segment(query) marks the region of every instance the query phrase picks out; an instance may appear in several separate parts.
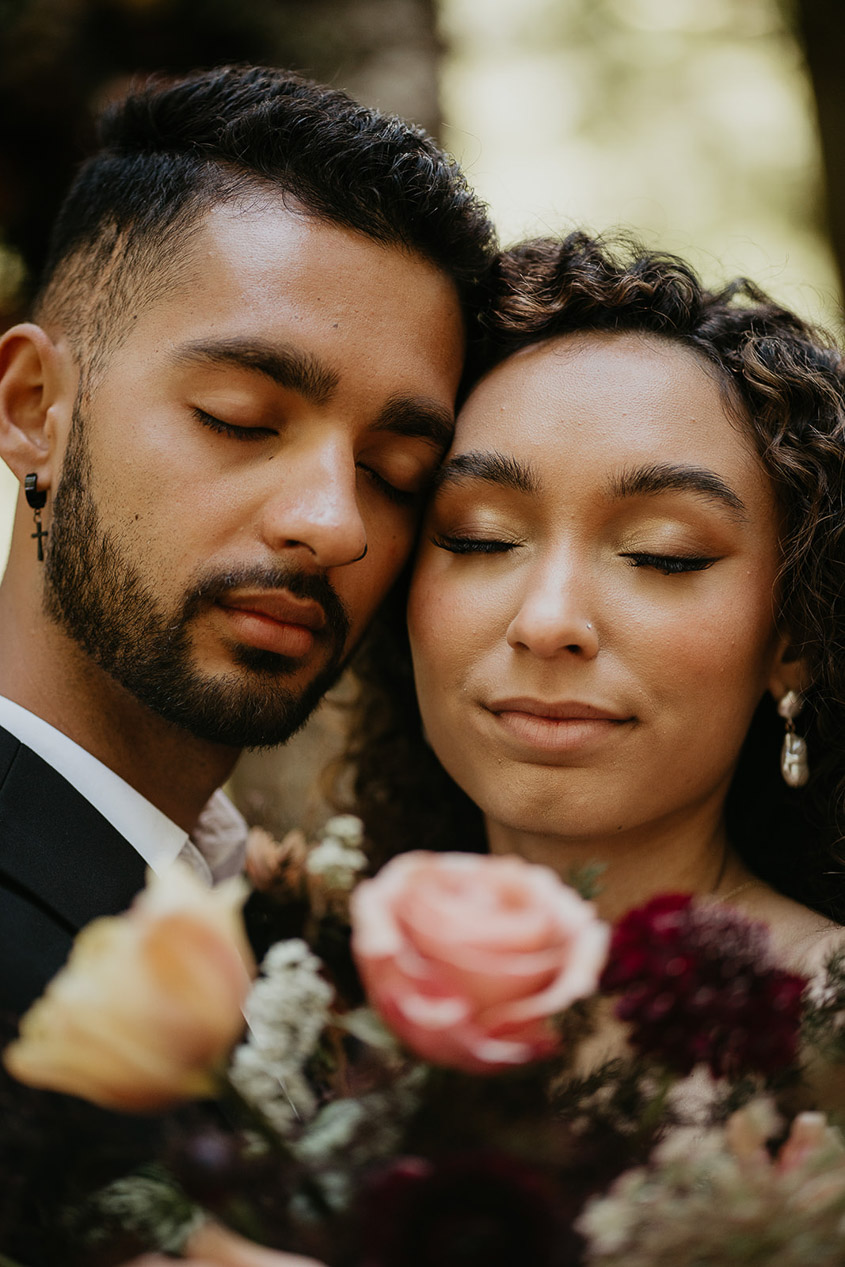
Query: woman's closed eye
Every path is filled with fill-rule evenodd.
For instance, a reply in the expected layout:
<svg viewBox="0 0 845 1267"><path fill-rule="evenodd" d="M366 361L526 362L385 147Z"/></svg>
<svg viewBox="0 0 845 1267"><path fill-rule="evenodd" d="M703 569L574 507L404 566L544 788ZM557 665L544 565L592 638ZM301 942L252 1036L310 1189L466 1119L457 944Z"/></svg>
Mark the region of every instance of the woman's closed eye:
<svg viewBox="0 0 845 1267"><path fill-rule="evenodd" d="M520 540L512 539L508 540L500 538L446 534L435 534L431 537L432 543L439 548L454 554L495 554L504 553L518 548L523 544Z"/></svg>
<svg viewBox="0 0 845 1267"><path fill-rule="evenodd" d="M647 567L667 575L679 574L706 570L717 561L717 557L703 556L659 554L654 553L638 552L625 552L620 556L630 561L631 566L635 568Z"/></svg>

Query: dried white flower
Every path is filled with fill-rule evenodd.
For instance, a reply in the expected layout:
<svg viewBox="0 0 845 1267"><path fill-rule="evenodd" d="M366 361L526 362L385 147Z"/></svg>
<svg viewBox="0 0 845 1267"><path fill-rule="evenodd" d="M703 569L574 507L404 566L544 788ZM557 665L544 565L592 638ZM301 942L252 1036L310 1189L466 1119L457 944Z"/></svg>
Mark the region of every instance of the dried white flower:
<svg viewBox="0 0 845 1267"><path fill-rule="evenodd" d="M280 1136L285 1137L295 1130L297 1126L311 1117L316 1109L316 1101L310 1086L299 1068L292 1063L278 1059L266 1050L245 1043L235 1052L230 1072L230 1080L245 1100L259 1110L266 1121Z"/></svg>
<svg viewBox="0 0 845 1267"><path fill-rule="evenodd" d="M684 1125L695 1126L704 1129L717 1118L718 1111L730 1090L730 1084L724 1079L717 1079L706 1065L699 1064L686 1076L679 1079L669 1091L667 1097L667 1106L673 1118Z"/></svg>
<svg viewBox="0 0 845 1267"><path fill-rule="evenodd" d="M338 892L347 893L353 888L360 874L367 867L367 859L361 847L363 840L363 822L353 815L340 815L329 820L323 830L319 844L309 851L305 865L309 875L320 877L325 886Z"/></svg>
<svg viewBox="0 0 845 1267"><path fill-rule="evenodd" d="M301 938L277 942L269 950L261 966L261 975L251 990L244 1009L250 1032L249 1042L301 1063L311 1055L327 1019L334 992L321 974L322 964Z"/></svg>
<svg viewBox="0 0 845 1267"><path fill-rule="evenodd" d="M617 1181L610 1195L591 1203L578 1222L579 1229L589 1240L590 1249L594 1255L612 1255L624 1250L637 1223L639 1215L639 1201L648 1197L648 1171L643 1167L625 1172Z"/></svg>
<svg viewBox="0 0 845 1267"><path fill-rule="evenodd" d="M97 1213L97 1227L88 1237L92 1244L109 1236L109 1225L139 1234L144 1241L165 1253L178 1255L193 1234L208 1218L206 1212L189 1200L170 1176L151 1165L145 1170L115 1180L92 1197L86 1209Z"/></svg>
<svg viewBox="0 0 845 1267"><path fill-rule="evenodd" d="M347 1207L355 1192L355 1176L371 1161L392 1154L399 1144L406 1120L418 1107L420 1091L426 1075L423 1069L413 1069L386 1089L355 1098L339 1099L324 1106L292 1147L299 1159L309 1167L325 1201L334 1209L341 1210Z"/></svg>
<svg viewBox="0 0 845 1267"><path fill-rule="evenodd" d="M313 1164L322 1164L329 1157L343 1153L353 1141L356 1133L366 1121L370 1113L367 1097L339 1099L326 1105L308 1130L299 1141L296 1150L297 1154L302 1161Z"/></svg>
<svg viewBox="0 0 845 1267"><path fill-rule="evenodd" d="M331 880L335 887L351 888L357 876L367 865L367 858L360 850L352 848L333 838L327 838L309 852L306 862L306 868L309 874L322 876Z"/></svg>
<svg viewBox="0 0 845 1267"><path fill-rule="evenodd" d="M714 1128L701 1134L685 1127L670 1133L653 1153L649 1164L622 1174L604 1197L591 1199L574 1225L588 1240L584 1261L592 1267L676 1267L680 1264L745 1264L752 1267L841 1267L845 1221L845 1143L820 1114L801 1114L793 1123L789 1138L773 1159L764 1145L769 1130L778 1123L772 1104L762 1099L733 1114L725 1128Z"/></svg>
<svg viewBox="0 0 845 1267"><path fill-rule="evenodd" d="M352 849L360 849L364 836L364 825L362 819L350 814L333 816L324 827L321 839L325 840L331 838L343 844Z"/></svg>
<svg viewBox="0 0 845 1267"><path fill-rule="evenodd" d="M262 975L253 987L245 1007L248 1030L248 1040L236 1049L230 1070L231 1082L243 1097L262 1113L275 1130L284 1135L315 1113L316 1101L302 1070L314 1052L328 1018L334 990L320 975L321 962L299 938L274 944L261 966Z"/></svg>

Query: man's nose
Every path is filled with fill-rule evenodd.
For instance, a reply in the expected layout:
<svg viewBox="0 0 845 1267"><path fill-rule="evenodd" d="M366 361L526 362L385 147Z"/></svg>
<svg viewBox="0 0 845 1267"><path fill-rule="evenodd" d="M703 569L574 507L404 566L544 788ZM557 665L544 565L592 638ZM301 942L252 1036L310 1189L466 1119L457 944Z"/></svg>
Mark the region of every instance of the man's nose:
<svg viewBox="0 0 845 1267"><path fill-rule="evenodd" d="M548 565L529 575L520 598L519 608L508 627L506 640L513 649L524 648L540 658L551 658L565 651L591 660L599 651L596 607L583 578L571 567Z"/></svg>
<svg viewBox="0 0 845 1267"><path fill-rule="evenodd" d="M345 445L327 443L303 446L296 452L279 456L281 479L266 504L263 519L263 536L274 552L297 550L307 554L315 566L327 569L351 563L365 555L367 547L366 527L360 511L357 488L357 474L354 456Z"/></svg>

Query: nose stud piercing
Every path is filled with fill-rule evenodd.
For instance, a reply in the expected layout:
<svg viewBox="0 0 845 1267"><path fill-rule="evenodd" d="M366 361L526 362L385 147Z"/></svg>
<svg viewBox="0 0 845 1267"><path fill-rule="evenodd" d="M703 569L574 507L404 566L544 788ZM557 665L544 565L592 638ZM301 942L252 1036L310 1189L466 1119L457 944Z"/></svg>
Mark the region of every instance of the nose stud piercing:
<svg viewBox="0 0 845 1267"><path fill-rule="evenodd" d="M44 553L43 540L50 534L43 527L41 521L41 512L46 502L47 495L46 490L38 491L37 486L37 474L31 473L25 476L24 489L27 503L33 509L36 532L31 533L31 538L37 540L37 558L41 563L44 559Z"/></svg>

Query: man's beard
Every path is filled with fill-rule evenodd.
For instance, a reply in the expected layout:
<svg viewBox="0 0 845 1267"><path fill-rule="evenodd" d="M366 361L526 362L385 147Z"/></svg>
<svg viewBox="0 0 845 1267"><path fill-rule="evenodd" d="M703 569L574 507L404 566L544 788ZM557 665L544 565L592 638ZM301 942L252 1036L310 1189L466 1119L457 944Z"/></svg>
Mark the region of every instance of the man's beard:
<svg viewBox="0 0 845 1267"><path fill-rule="evenodd" d="M90 464L80 412L76 409L62 473L53 501L53 513L45 569L45 610L100 666L151 710L203 740L235 747L271 746L284 742L301 727L341 672L350 623L342 603L325 577L287 568L252 567L196 576L172 617L161 609L150 585L121 551L118 541L100 523L97 507L89 488ZM284 681L302 666L297 659L241 644L231 652L239 668L223 676L206 676L192 661L189 627L192 619L233 588L281 589L319 603L325 614L325 626L315 636L326 644L328 655L324 667L304 687L287 688Z"/></svg>

